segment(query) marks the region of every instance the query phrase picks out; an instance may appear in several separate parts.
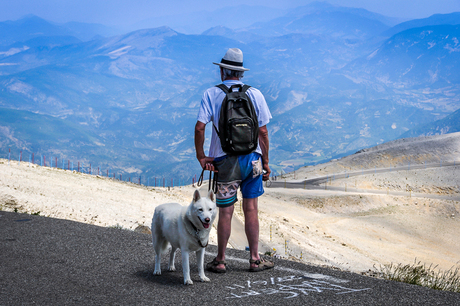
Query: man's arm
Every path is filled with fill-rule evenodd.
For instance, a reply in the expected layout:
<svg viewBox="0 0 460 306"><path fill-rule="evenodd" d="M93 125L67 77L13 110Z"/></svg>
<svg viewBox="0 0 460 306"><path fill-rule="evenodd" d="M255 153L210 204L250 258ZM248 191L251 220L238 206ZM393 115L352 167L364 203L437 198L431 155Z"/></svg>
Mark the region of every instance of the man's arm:
<svg viewBox="0 0 460 306"><path fill-rule="evenodd" d="M264 173L263 178L264 181L268 180L271 172L269 165L269 142L268 131L266 125L259 128L259 142L262 152L262 160L263 168L266 172Z"/></svg>
<svg viewBox="0 0 460 306"><path fill-rule="evenodd" d="M196 157L200 164L203 169L211 171L215 171L212 161L215 159L211 157L207 157L204 152L205 130L206 125L203 123L199 121L197 121L195 128L195 141Z"/></svg>

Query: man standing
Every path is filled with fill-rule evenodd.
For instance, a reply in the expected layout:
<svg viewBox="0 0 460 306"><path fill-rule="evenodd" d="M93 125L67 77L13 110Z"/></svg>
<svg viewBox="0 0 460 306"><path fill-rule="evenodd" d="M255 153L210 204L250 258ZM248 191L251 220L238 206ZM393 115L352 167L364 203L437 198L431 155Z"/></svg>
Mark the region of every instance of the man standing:
<svg viewBox="0 0 460 306"><path fill-rule="evenodd" d="M261 258L258 253L259 231L258 208L258 197L264 193L262 180L268 180L271 171L269 167L269 143L267 125L272 117L265 100L260 91L250 86L246 93L252 102L258 119L259 129L258 146L254 152L243 155L228 155L223 151L218 133L221 106L226 94L223 90L217 87L212 87L205 91L201 103L195 128L195 140L196 156L203 169L218 172L217 189L216 199L219 210L219 218L217 231L218 237L218 253L216 258L211 262L207 264L207 270L219 273L226 272L225 252L231 231L231 221L234 209L234 204L237 200L237 191L239 187L243 197L243 209L245 220L245 231L248 241L250 252L250 262L249 271L255 272L273 268L274 264ZM228 89L235 85L243 85L241 78L248 69L243 67L243 54L241 50L236 48L230 48L219 63L213 63L220 66L220 75L223 83ZM211 142L208 156L204 154L205 127L210 121L214 126L212 132Z"/></svg>

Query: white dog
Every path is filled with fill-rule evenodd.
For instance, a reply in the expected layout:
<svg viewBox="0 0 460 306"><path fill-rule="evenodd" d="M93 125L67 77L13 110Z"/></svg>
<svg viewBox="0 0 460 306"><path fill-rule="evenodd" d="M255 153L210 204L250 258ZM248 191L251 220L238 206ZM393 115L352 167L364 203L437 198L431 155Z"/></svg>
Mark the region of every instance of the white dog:
<svg viewBox="0 0 460 306"><path fill-rule="evenodd" d="M161 275L161 257L162 253L167 247L169 242L172 248L171 250L168 269L170 271L176 271L174 262L176 249L180 248L182 257L182 261L184 280L184 284L189 285L194 284L190 278L189 255L190 252L195 251L200 280L205 283L211 280L204 275L204 260L205 248L208 244L209 235L217 213L214 193L209 191L207 198L201 198L199 191L197 189L194 193L192 202L188 207L184 207L177 203L162 204L156 208L153 216L151 229L153 244L155 252L155 266L154 275Z"/></svg>

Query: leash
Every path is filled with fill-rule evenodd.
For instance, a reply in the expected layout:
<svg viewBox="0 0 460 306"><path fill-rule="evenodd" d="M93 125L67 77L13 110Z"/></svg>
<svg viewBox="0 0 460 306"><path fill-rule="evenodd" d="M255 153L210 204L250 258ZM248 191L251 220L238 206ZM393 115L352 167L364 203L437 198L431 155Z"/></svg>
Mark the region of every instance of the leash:
<svg viewBox="0 0 460 306"><path fill-rule="evenodd" d="M217 192L217 180L218 174L219 173L210 171L209 180L208 191L211 190L216 194ZM199 231L190 219L186 218L189 220L191 226L195 232L195 235L197 239L198 244L203 248L207 247L209 241L210 240L206 241L206 245L202 244L200 239L199 238ZM199 178L197 182L197 186L200 187L202 186L205 169L203 169ZM214 172L214 177L213 175Z"/></svg>
<svg viewBox="0 0 460 306"><path fill-rule="evenodd" d="M210 171L209 180L208 191L211 190L216 194L217 192L217 182L218 174L219 173ZM201 186L203 182L203 178L205 170L206 169L203 169L199 178L197 182L197 186L199 187ZM213 174L214 172L214 176Z"/></svg>

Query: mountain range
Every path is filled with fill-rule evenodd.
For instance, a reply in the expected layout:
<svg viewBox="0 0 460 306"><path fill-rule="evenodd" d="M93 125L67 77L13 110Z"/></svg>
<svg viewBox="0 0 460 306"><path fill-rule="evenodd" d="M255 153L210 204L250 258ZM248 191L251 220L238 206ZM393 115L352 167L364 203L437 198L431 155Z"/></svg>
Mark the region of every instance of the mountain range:
<svg viewBox="0 0 460 306"><path fill-rule="evenodd" d="M432 17L396 25L393 19L360 9L338 7L323 3L313 3L240 28L232 28L219 23L200 34L183 34L167 26L135 30L128 33L113 35L112 29L99 25L76 24L56 25L34 16L0 23L0 156L5 157L9 147L15 151L34 152L100 164L125 174L147 177L171 177L188 179L200 171L194 152L193 131L201 96L205 89L220 82L217 68L211 62L218 62L229 46L243 49L245 65L250 68L243 81L261 90L274 116L268 127L270 135L270 161L275 172L288 171L304 165L317 163L407 135L417 128L417 135L426 134L421 126L446 118L460 108L459 96L458 27L455 21L455 14L437 15L435 25ZM437 131L453 131L440 126L453 121L441 121ZM401 31L389 35L399 27Z"/></svg>

